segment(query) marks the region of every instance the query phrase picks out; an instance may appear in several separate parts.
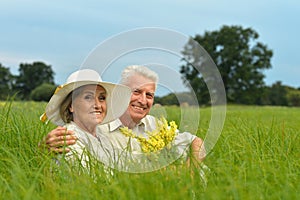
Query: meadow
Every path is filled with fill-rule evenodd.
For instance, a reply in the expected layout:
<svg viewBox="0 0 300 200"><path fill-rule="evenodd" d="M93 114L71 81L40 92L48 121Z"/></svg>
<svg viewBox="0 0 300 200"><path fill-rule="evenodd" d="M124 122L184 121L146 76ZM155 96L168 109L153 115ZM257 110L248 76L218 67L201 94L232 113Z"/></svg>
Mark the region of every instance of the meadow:
<svg viewBox="0 0 300 200"><path fill-rule="evenodd" d="M52 159L54 155L39 148L38 144L47 133L56 126L49 124L44 124L39 121L39 117L43 112L46 104L33 102L11 102L0 102L1 143L0 150L0 199L120 199L266 199L300 199L300 193L300 114L300 108L276 107L243 106L231 105L227 106L226 119L222 133L217 143L204 162L211 169L206 175L208 181L205 187L198 174L189 167L175 163L163 169L149 173L133 174L115 171L112 176L108 176L100 163L95 162L90 174L82 171L71 169L63 165L57 166ZM204 138L210 119L210 108L200 108L200 128L196 134ZM170 116L178 120L179 107L164 107Z"/></svg>

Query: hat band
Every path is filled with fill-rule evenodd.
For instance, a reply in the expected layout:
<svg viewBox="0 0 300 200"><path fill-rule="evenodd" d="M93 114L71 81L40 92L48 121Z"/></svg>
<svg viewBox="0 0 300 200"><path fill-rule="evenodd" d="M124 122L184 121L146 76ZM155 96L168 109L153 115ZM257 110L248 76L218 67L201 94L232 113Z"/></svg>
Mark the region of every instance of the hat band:
<svg viewBox="0 0 300 200"><path fill-rule="evenodd" d="M45 112L40 116L40 122L41 120L44 124L46 122L48 118ZM63 85L61 85L57 87L54 93L55 94L65 86Z"/></svg>

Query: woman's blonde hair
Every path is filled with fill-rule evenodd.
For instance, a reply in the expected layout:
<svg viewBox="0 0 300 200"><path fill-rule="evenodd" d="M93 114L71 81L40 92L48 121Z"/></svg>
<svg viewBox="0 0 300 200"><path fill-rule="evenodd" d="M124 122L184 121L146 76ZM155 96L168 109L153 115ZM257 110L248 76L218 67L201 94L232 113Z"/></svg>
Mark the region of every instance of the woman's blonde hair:
<svg viewBox="0 0 300 200"><path fill-rule="evenodd" d="M73 121L73 114L70 110L71 105L72 103L72 99L74 99L78 97L78 96L81 92L84 86L80 86L82 87L77 88L67 95L67 96L61 104L60 109L60 115L62 119L65 123L69 123L69 122Z"/></svg>

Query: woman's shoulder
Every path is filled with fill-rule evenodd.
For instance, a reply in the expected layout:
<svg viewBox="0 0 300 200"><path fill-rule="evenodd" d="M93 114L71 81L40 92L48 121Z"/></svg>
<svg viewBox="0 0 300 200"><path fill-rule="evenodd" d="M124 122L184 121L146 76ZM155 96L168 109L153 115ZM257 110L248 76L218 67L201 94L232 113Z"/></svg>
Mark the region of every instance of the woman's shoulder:
<svg viewBox="0 0 300 200"><path fill-rule="evenodd" d="M72 122L67 124L64 126L68 129L66 130L71 130L75 133L73 134L79 139L76 141L80 141L84 143L88 140L89 140L90 137L94 137L94 136L87 132L81 129L76 123Z"/></svg>

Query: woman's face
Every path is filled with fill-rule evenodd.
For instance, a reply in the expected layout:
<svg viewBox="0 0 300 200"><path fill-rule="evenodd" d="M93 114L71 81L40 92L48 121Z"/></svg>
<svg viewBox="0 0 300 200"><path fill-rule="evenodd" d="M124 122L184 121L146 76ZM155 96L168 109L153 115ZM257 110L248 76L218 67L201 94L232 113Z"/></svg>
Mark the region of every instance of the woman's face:
<svg viewBox="0 0 300 200"><path fill-rule="evenodd" d="M79 127L90 132L94 131L97 125L102 122L105 117L107 112L106 101L106 97L107 95L105 90L102 86L96 85L87 85L76 89L72 93L80 92L73 97L71 106L69 111L73 113L73 120Z"/></svg>

